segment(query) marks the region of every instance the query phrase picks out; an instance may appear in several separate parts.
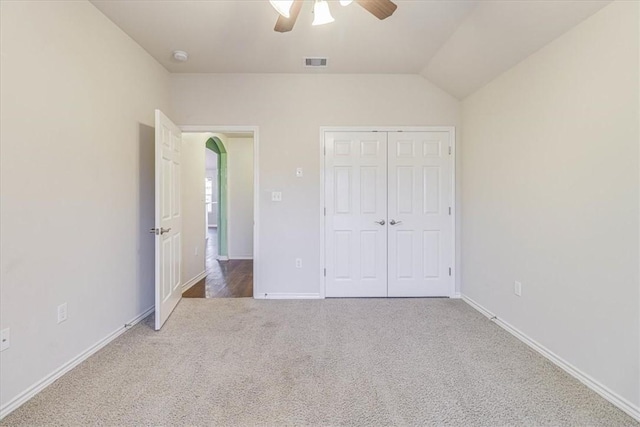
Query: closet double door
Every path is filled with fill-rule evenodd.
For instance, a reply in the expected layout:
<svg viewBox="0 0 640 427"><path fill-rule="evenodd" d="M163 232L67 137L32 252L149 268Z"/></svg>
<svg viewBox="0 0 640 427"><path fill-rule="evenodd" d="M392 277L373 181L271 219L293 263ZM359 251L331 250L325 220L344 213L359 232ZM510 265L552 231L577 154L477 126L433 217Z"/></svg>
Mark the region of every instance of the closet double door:
<svg viewBox="0 0 640 427"><path fill-rule="evenodd" d="M325 297L410 297L451 296L453 292L452 270L454 253L453 219L452 212L453 182L452 129L414 132L325 132Z"/></svg>

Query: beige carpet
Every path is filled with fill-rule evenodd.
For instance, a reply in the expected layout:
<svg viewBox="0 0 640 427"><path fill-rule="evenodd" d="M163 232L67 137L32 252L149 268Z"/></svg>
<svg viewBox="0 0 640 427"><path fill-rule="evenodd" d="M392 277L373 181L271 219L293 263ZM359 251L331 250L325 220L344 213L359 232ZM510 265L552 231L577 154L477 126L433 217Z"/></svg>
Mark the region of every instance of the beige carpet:
<svg viewBox="0 0 640 427"><path fill-rule="evenodd" d="M638 426L633 420L459 300L433 299L354 299L314 301L262 301L247 299L190 300L183 300L161 332L153 332L151 318L132 329L3 420L1 425L204 425L240 426L325 425L370 425L535 426Z"/></svg>

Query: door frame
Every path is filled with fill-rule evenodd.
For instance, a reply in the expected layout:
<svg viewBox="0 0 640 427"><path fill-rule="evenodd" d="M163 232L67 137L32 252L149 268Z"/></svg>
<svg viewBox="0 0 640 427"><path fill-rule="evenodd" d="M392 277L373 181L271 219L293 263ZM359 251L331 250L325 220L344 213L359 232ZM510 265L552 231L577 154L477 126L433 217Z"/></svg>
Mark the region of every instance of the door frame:
<svg viewBox="0 0 640 427"><path fill-rule="evenodd" d="M209 125L177 125L183 133L204 133L209 132L213 133L238 132L253 132L253 168L254 178L253 201L253 220L254 224L253 233L253 298L260 294L259 290L261 281L260 273L259 252L259 197L260 193L259 180L259 126L253 126L236 125L232 126Z"/></svg>
<svg viewBox="0 0 640 427"><path fill-rule="evenodd" d="M435 131L447 131L451 133L451 146L452 150L451 157L452 164L451 171L452 186L451 203L452 212L451 216L452 226L452 273L451 288L449 294L449 298L456 298L457 266L456 260L457 244L456 217L457 219L456 196L456 131L455 126L320 126L319 132L320 176L320 206L319 210L320 238L320 259L318 275L320 279L320 298L326 298L325 261L325 253L326 249L325 236L325 171L325 142L324 138L325 132L412 132Z"/></svg>

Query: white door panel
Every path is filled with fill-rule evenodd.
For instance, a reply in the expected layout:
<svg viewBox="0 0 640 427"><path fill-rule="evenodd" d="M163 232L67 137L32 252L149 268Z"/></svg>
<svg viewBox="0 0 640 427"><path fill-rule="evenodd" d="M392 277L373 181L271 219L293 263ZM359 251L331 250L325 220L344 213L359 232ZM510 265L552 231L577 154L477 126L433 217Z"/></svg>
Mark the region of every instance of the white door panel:
<svg viewBox="0 0 640 427"><path fill-rule="evenodd" d="M452 218L449 211L452 196L451 159L449 152L451 141L451 132L390 132L388 136L388 165L389 187L388 209L389 227L389 296L407 297L412 296L450 296L452 287L449 269L452 265L452 247L453 235Z"/></svg>
<svg viewBox="0 0 640 427"><path fill-rule="evenodd" d="M356 297L360 296L383 297L387 295L387 246L386 225L377 223L386 219L386 134L371 132L326 132L325 137L326 160L325 169L326 215L325 219L326 265L326 297Z"/></svg>
<svg viewBox="0 0 640 427"><path fill-rule="evenodd" d="M325 289L327 297L408 297L451 296L453 292L451 269L453 265L453 219L451 210L453 193L452 133L447 130L411 132L325 132L325 260L326 266Z"/></svg>
<svg viewBox="0 0 640 427"><path fill-rule="evenodd" d="M180 158L181 146L181 131L160 111L156 109L155 118L155 159L156 163L155 218L156 249L155 264L155 329L159 330L167 319L181 298L181 197L180 190L181 162Z"/></svg>

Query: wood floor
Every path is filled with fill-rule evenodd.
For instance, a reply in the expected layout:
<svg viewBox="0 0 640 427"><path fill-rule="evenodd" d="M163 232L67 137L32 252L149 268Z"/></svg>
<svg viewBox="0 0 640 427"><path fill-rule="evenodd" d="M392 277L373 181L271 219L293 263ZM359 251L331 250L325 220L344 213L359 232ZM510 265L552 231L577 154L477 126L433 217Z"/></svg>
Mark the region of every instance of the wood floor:
<svg viewBox="0 0 640 427"><path fill-rule="evenodd" d="M249 297L253 296L253 260L237 260L221 261L217 260L217 229L213 228L209 228L206 249L206 278L202 280L183 293L183 298L228 298Z"/></svg>

